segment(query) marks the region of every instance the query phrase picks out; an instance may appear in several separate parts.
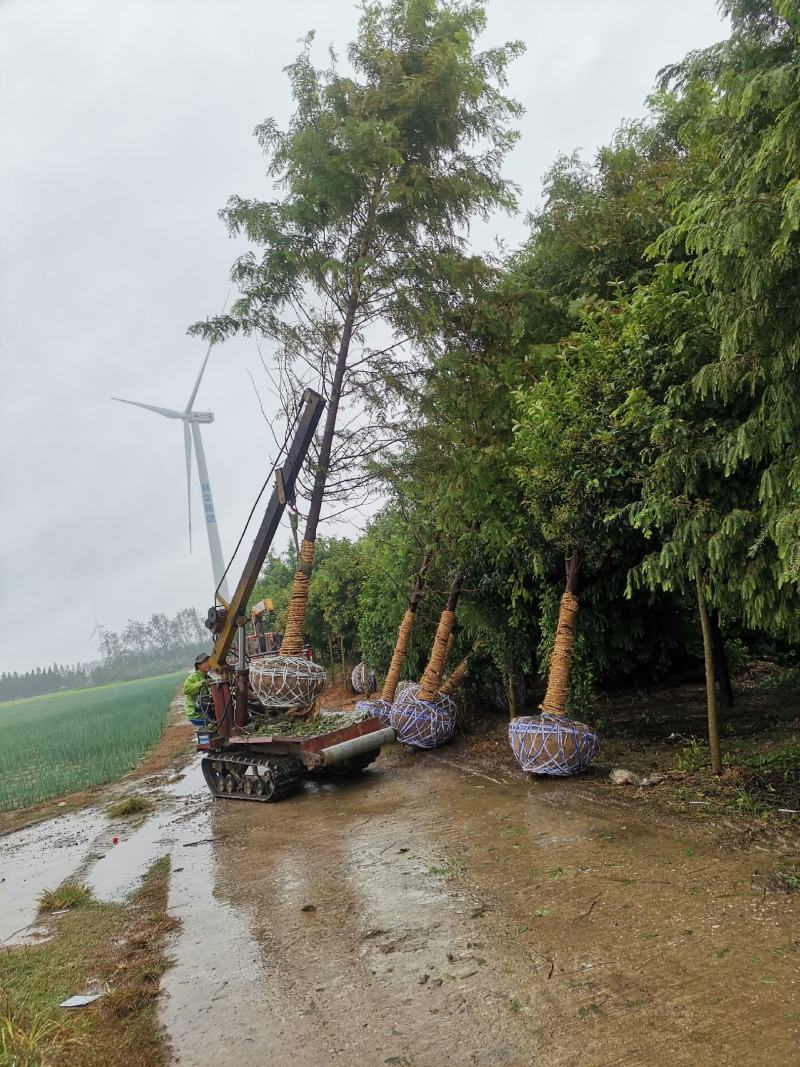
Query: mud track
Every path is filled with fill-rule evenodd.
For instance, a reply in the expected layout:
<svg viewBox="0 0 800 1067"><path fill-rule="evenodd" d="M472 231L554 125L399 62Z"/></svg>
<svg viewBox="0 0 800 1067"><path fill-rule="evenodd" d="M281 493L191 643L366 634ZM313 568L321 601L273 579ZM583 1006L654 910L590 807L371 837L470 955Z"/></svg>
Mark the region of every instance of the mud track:
<svg viewBox="0 0 800 1067"><path fill-rule="evenodd" d="M800 1043L798 897L769 895L750 881L763 855L719 851L694 829L671 831L620 812L579 805L569 782L494 781L429 759L402 760L390 755L354 782L314 785L276 806L210 800L195 764L183 781L162 788L162 800L152 817L98 857L98 843L85 845L84 875L100 897L117 897L156 855L172 853L171 913L184 922L171 950L175 965L164 977L160 1014L177 1064L208 1067L239 1062L314 1067L340 1063L348 1067L472 1065L795 1064ZM32 848L31 830L0 840L0 862L22 870ZM39 855L53 847L56 820L40 831Z"/></svg>

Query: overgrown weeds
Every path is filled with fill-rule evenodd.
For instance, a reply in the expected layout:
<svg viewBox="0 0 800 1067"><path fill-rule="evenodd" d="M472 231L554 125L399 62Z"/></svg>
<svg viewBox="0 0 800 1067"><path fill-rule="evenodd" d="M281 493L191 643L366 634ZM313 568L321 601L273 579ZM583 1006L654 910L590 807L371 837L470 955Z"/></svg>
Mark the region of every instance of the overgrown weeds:
<svg viewBox="0 0 800 1067"><path fill-rule="evenodd" d="M87 886L69 879L53 890L45 891L40 897L39 902L40 910L44 912L52 912L70 909L87 903L91 898L91 891Z"/></svg>
<svg viewBox="0 0 800 1067"><path fill-rule="evenodd" d="M153 801L140 794L132 794L127 797L113 803L108 806L106 810L109 817L114 818L128 817L134 815L148 813L152 811L154 807Z"/></svg>
<svg viewBox="0 0 800 1067"><path fill-rule="evenodd" d="M15 1009L3 998L0 1008L0 1066L5 1067L43 1067L62 1054L66 1049L77 1045L77 1039L64 1032L55 1021L36 1013L26 1014L24 1009Z"/></svg>
<svg viewBox="0 0 800 1067"><path fill-rule="evenodd" d="M677 752L675 766L678 771L693 773L709 766L710 760L708 746L697 739L693 738Z"/></svg>

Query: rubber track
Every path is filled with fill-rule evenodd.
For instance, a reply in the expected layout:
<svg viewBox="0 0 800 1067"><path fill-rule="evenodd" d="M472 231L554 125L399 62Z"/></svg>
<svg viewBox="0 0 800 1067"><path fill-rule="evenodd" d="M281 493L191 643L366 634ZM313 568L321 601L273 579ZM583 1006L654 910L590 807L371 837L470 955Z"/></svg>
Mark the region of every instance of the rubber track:
<svg viewBox="0 0 800 1067"><path fill-rule="evenodd" d="M289 757L281 758L272 757L268 758L241 752L223 752L203 758L201 765L206 783L215 798L245 800L266 803L273 803L282 799L294 791L301 781L305 766L299 761ZM213 782L217 772L212 768L215 761L229 765L233 764L243 769L249 766L266 766L273 774L275 781L275 789L270 796L245 793L241 792L233 793L218 790Z"/></svg>

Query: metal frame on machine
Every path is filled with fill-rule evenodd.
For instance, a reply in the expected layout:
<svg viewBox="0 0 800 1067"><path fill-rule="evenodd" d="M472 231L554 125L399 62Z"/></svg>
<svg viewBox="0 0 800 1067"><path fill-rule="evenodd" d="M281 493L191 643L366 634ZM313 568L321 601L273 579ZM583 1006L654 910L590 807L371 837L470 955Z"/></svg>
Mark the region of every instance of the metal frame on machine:
<svg viewBox="0 0 800 1067"><path fill-rule="evenodd" d="M215 643L210 659L211 667L221 675L221 681L211 685L218 731L211 745L216 747L232 734L232 703L230 687L230 669L226 661L238 629L244 634L248 602L276 533L287 503L293 501L295 483L304 462L325 406L323 397L309 388L303 394L301 411L295 433L282 468L276 472L276 486L272 493L239 581L228 605L222 610L217 607L211 608L206 624L214 633ZM247 670L243 658L243 639L240 644L236 683L241 697L237 705L237 726L246 725Z"/></svg>

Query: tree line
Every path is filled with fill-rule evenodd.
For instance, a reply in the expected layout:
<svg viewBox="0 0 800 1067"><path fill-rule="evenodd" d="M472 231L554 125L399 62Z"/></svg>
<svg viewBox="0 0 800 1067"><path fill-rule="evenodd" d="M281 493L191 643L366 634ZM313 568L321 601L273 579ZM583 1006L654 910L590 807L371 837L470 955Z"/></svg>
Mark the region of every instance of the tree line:
<svg viewBox="0 0 800 1067"><path fill-rule="evenodd" d="M267 201L232 199L224 218L252 247L233 267L240 295L227 315L194 328L215 340L240 332L268 337L277 345L278 375L272 379L289 410L298 384L320 384L348 415L327 425L328 441L313 463L314 487L372 487L389 502L359 540L320 542L309 598L317 597L318 646L357 644L375 668L385 667L409 583L424 550L438 559L429 587L431 605L456 571L465 570L458 653L479 641L481 665L472 675L511 692L521 677L533 680L547 668L561 595L568 579L581 603L570 690L572 710L584 708L598 684L666 678L702 659L701 618L721 682L726 659L767 644L779 655L794 647L800 630L800 183L800 13L794 0L726 0L731 36L659 72L644 121L624 124L591 161L569 153L556 159L545 180L543 205L528 221L518 247L502 257L477 256L465 241L469 217L516 207L515 191L500 172L521 107L503 95L507 67L523 50L517 41L482 53L473 47L486 22L481 3L388 0L367 4L350 55L354 73L314 69L308 46L291 70L296 115L285 133L268 121L258 131L283 199ZM265 589L296 562L291 554L268 561ZM308 512L306 539L313 557L321 489ZM393 339L375 348L376 327ZM329 492L328 513L341 506Z"/></svg>
<svg viewBox="0 0 800 1067"><path fill-rule="evenodd" d="M120 633L108 630L101 631L100 642L103 661L88 670L82 663L71 667L55 665L45 668L38 667L24 673L4 672L0 677L0 702L65 690L144 677L183 668L190 664L197 653L210 648L210 637L197 610L187 607L171 617L163 613L155 613L146 621L129 620Z"/></svg>

